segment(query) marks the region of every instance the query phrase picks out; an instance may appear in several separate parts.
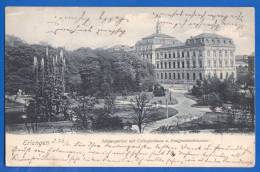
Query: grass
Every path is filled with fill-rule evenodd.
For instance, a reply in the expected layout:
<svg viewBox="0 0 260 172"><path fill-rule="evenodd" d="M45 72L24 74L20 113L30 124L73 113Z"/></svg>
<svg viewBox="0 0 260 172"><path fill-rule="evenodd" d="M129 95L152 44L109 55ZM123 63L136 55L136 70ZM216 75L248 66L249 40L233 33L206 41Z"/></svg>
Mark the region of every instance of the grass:
<svg viewBox="0 0 260 172"><path fill-rule="evenodd" d="M128 122L133 123L132 114L134 114L134 110L132 109L131 105L127 105L121 106L123 105L117 105L115 109L114 110L114 114L112 115L120 117L123 121L124 122ZM160 107L156 108L153 108L151 109L148 122L152 122L166 118L166 108L164 107ZM175 115L179 112L173 108L168 107L168 116L170 117Z"/></svg>
<svg viewBox="0 0 260 172"><path fill-rule="evenodd" d="M135 95L129 95L131 96L117 97L115 103L115 107L113 111L113 116L117 116L121 118L124 123L134 123L132 116L135 113L130 102L131 99L134 99ZM27 132L27 129L25 125L25 121L20 117L26 113L20 110L22 109L16 109L14 112L13 109L15 108L13 102L7 100L7 104L12 107L12 111L5 113L6 127L7 131L18 132ZM166 105L166 100L165 96L161 97L154 97L150 91L148 95L150 102L153 106L149 114L149 118L146 122L152 122L157 121L163 119L167 117L166 112L166 108L160 105ZM56 122L43 122L39 123L39 132L62 132L68 130L74 130L71 127L72 122L68 121L60 121ZM97 115L103 113L103 109L104 103L102 98L96 105L93 113ZM175 116L178 112L174 108L168 107L168 117ZM173 97L168 103L169 105L178 103ZM125 101L123 104L119 101ZM156 103L158 105L155 105L155 101Z"/></svg>
<svg viewBox="0 0 260 172"><path fill-rule="evenodd" d="M250 132L250 125L245 124L240 121L235 121L231 122L230 119L230 114L215 112L208 112L204 114L204 115L197 119L192 120L192 121L182 123L177 126L163 126L157 129L156 132L165 133L170 133L182 131L199 132L202 130L211 130L214 132L220 133L225 132Z"/></svg>

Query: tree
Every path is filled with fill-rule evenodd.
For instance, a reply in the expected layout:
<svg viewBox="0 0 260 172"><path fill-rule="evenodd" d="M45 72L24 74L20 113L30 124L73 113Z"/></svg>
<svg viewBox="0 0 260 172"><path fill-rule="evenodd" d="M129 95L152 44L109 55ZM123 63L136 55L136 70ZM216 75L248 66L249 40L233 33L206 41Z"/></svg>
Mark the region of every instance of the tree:
<svg viewBox="0 0 260 172"><path fill-rule="evenodd" d="M153 93L153 94L156 98L157 97L165 96L165 91L164 87L157 84L154 86Z"/></svg>
<svg viewBox="0 0 260 172"><path fill-rule="evenodd" d="M26 110L27 116L25 123L26 122L25 126L26 124L27 126L27 122L29 122L31 126L30 128L31 128L33 133L36 132L37 132L37 124L38 116L36 104L35 100L31 100L29 103L29 104ZM30 130L27 131L30 132Z"/></svg>
<svg viewBox="0 0 260 172"><path fill-rule="evenodd" d="M92 127L93 115L93 110L96 103L96 99L93 97L85 96L87 97L78 97L77 100L77 106L72 108L72 115L75 123L78 128L83 129L88 129Z"/></svg>
<svg viewBox="0 0 260 172"><path fill-rule="evenodd" d="M139 133L142 133L144 129L145 125L145 124L149 119L151 117L150 108L149 110L150 106L148 105L149 101L148 96L144 93L140 93L139 95L135 96L135 98L132 102L132 107L134 111L133 115L132 113L132 118L137 125L139 130Z"/></svg>
<svg viewBox="0 0 260 172"><path fill-rule="evenodd" d="M82 91L83 95L88 96L95 96L98 94L95 94L99 91L100 83L101 83L100 76L101 76L100 73L101 73L100 66L99 62L95 60L96 61L92 61L88 64L83 65L80 70L80 72L82 83Z"/></svg>
<svg viewBox="0 0 260 172"><path fill-rule="evenodd" d="M116 98L115 94L112 94L112 93L104 97L104 109L107 114L113 114L114 103Z"/></svg>
<svg viewBox="0 0 260 172"><path fill-rule="evenodd" d="M214 92L210 94L209 97L209 103L208 104L210 105L210 109L214 110L218 107L221 107L223 104L223 102L218 94L219 93L214 93Z"/></svg>
<svg viewBox="0 0 260 172"><path fill-rule="evenodd" d="M60 108L61 108L61 112L63 113L65 119L67 120L71 120L71 116L69 112L70 108L71 110L71 105L70 98L67 98L63 97L62 102Z"/></svg>

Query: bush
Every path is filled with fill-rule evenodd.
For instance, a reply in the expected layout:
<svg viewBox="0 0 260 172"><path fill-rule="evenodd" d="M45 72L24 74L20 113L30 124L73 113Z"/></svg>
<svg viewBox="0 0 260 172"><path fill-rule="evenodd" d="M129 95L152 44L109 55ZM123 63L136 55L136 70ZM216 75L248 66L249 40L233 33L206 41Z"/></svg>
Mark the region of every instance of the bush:
<svg viewBox="0 0 260 172"><path fill-rule="evenodd" d="M113 117L108 114L99 114L94 123L94 129L99 130L119 130L123 129L123 125L122 121L118 116L114 117Z"/></svg>
<svg viewBox="0 0 260 172"><path fill-rule="evenodd" d="M153 93L155 97L158 97L165 96L165 91L164 87L157 85L155 85L154 88Z"/></svg>
<svg viewBox="0 0 260 172"><path fill-rule="evenodd" d="M220 107L222 107L223 103L223 101L220 97L219 94L212 92L214 93L209 94L209 102L208 102L210 106L210 107L211 110L215 110L215 108Z"/></svg>

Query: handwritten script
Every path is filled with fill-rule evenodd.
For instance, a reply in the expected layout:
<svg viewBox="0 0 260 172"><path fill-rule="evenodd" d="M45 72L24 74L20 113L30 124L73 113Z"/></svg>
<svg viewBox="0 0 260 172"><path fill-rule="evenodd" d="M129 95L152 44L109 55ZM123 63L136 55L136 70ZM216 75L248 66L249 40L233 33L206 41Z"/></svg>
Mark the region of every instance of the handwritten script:
<svg viewBox="0 0 260 172"><path fill-rule="evenodd" d="M221 12L215 12L217 11L212 12L209 10L199 9L191 10L183 9L179 8L181 9L173 10L174 11L168 13L162 12L153 12L153 16L156 20L160 21L161 25L164 25L173 29L179 29L188 28L199 29L201 28L216 31L225 26L233 26L236 30L240 30L244 28L245 21L245 17L243 13L238 10L236 12L227 14Z"/></svg>
<svg viewBox="0 0 260 172"><path fill-rule="evenodd" d="M49 24L50 30L46 32L55 35L64 32L71 34L82 33L86 32L93 33L97 35L107 34L121 37L122 36L126 33L126 29L122 28L122 23L128 22L128 19L124 17L120 16L111 16L106 13L106 11L102 11L98 16L94 17L90 17L86 11L84 11L78 15L59 16L55 16L47 22Z"/></svg>
<svg viewBox="0 0 260 172"><path fill-rule="evenodd" d="M224 27L233 27L235 31L245 29L246 19L245 14L239 10L231 11L223 11L211 10L208 8L177 8L179 9L173 8L172 10L164 11L166 10L156 11L151 10L146 13L153 17L145 21L155 23L155 21L159 21L160 25L166 28L175 30L177 29L181 30L186 29L205 29L211 31L215 31L219 30ZM62 15L56 15L48 19L47 22L49 30L48 29L47 33L55 35L62 33L74 34L85 33L90 33L102 36L106 35L122 37L127 33L128 29L126 23L131 24L135 26L140 22L145 22L141 20L139 21L130 21L126 16L126 14L111 14L105 10L101 11L102 12L91 13L87 11L80 12L72 14Z"/></svg>
<svg viewBox="0 0 260 172"><path fill-rule="evenodd" d="M97 135L95 136L86 135L78 136L71 135L45 136L27 136L7 135L6 153L7 165L35 166L39 165L48 166L130 166L252 166L254 163L254 152L253 145L248 142L246 144L240 141L232 142L226 144L222 144L218 141L214 142L210 139L195 139L184 137L177 138L172 136L141 136L131 135L126 137L126 135L112 136Z"/></svg>

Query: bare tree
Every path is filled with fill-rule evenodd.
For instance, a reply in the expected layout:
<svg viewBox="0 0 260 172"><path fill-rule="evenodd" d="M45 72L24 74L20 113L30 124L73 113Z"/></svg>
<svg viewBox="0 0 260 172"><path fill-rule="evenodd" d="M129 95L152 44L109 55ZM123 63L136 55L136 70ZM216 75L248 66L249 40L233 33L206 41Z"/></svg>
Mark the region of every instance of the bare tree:
<svg viewBox="0 0 260 172"><path fill-rule="evenodd" d="M132 105L134 112L132 115L132 118L137 125L140 133L142 133L144 129L145 125L145 123L149 120L150 114L150 107L152 107L148 105L149 101L149 100L146 94L145 93L141 93L138 95L134 97L136 98L132 101Z"/></svg>

